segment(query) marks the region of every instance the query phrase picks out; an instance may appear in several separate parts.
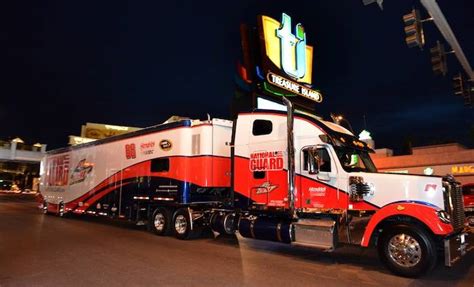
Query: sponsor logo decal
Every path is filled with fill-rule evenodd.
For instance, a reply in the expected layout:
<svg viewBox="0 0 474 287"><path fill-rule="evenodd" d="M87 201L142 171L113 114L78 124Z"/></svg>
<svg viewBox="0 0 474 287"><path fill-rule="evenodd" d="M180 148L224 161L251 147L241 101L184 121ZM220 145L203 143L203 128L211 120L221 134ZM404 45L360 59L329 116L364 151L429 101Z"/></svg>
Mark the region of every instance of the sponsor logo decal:
<svg viewBox="0 0 474 287"><path fill-rule="evenodd" d="M326 187L309 187L309 192L310 192L312 196L324 197L326 194Z"/></svg>
<svg viewBox="0 0 474 287"><path fill-rule="evenodd" d="M47 159L45 167L45 184L51 187L54 186L66 186L68 181L69 171L70 155L62 155L51 158Z"/></svg>
<svg viewBox="0 0 474 287"><path fill-rule="evenodd" d="M426 184L424 190L426 192L435 191L437 187L437 185L435 184Z"/></svg>
<svg viewBox="0 0 474 287"><path fill-rule="evenodd" d="M125 151L126 159L135 159L136 157L136 148L135 144L131 143L133 144L126 144L125 147Z"/></svg>
<svg viewBox="0 0 474 287"><path fill-rule="evenodd" d="M259 152L255 152L250 155L249 167L251 171L266 171L283 170L283 162L284 164L283 155L283 151L270 151L272 152L264 151Z"/></svg>
<svg viewBox="0 0 474 287"><path fill-rule="evenodd" d="M150 142L141 143L140 146L140 152L144 155L150 155L154 153L155 142L154 141L150 141Z"/></svg>
<svg viewBox="0 0 474 287"><path fill-rule="evenodd" d="M278 188L278 185L274 185L270 182L268 181L266 182L265 182L261 185L257 187L255 187L256 193L257 194L262 194L269 193Z"/></svg>
<svg viewBox="0 0 474 287"><path fill-rule="evenodd" d="M161 140L159 144L161 149L165 151L168 151L172 149L172 142L170 140L164 139L165 140Z"/></svg>
<svg viewBox="0 0 474 287"><path fill-rule="evenodd" d="M70 178L71 180L70 186L71 185L78 183L83 182L87 176L92 170L93 168L93 164L85 161L87 160L85 159L84 159L80 161L79 162L76 167L73 171Z"/></svg>

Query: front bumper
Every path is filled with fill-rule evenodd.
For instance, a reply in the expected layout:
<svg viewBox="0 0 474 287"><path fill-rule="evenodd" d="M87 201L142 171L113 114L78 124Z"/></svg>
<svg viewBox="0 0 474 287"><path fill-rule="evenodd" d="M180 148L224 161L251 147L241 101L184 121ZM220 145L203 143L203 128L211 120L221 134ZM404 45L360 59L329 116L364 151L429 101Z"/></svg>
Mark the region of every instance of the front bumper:
<svg viewBox="0 0 474 287"><path fill-rule="evenodd" d="M461 231L463 232L453 234L449 236L444 239L445 266L451 267L455 263L460 260L462 256L463 256L468 252L474 249L474 246L469 246L467 239L468 235L472 235L467 230Z"/></svg>

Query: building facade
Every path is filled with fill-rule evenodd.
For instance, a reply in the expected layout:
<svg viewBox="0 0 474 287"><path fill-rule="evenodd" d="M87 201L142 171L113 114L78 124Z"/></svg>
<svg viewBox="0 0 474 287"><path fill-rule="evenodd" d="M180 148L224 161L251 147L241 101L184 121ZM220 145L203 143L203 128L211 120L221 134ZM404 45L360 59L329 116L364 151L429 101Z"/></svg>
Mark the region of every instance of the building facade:
<svg viewBox="0 0 474 287"><path fill-rule="evenodd" d="M371 155L373 160L379 171L385 172L432 175L443 176L451 173L457 180L463 184L474 183L474 149L469 149L456 143L450 144L416 147L412 149L412 154L408 155L393 156L393 151L389 149L377 149L375 154Z"/></svg>
<svg viewBox="0 0 474 287"><path fill-rule="evenodd" d="M46 144L40 144L28 145L18 138L10 141L0 141L0 190L10 191L11 190L26 190L37 191L38 189L40 162L46 151Z"/></svg>

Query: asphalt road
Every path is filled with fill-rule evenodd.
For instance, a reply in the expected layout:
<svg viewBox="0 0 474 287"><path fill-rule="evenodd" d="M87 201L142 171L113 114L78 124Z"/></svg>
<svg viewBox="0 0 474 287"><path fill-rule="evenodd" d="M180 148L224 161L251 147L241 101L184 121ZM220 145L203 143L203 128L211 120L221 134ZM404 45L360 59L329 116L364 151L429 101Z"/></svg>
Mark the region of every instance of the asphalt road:
<svg viewBox="0 0 474 287"><path fill-rule="evenodd" d="M182 241L169 237L160 237L146 232L145 228L103 219L65 218L41 214L31 196L0 195L0 286L280 286L469 286L474 287L474 251L452 268L446 268L439 263L434 271L419 279L410 279L394 276L379 264L375 250L344 247L333 253L327 253L275 243L238 238L204 238L188 241ZM473 237L469 240L474 244Z"/></svg>

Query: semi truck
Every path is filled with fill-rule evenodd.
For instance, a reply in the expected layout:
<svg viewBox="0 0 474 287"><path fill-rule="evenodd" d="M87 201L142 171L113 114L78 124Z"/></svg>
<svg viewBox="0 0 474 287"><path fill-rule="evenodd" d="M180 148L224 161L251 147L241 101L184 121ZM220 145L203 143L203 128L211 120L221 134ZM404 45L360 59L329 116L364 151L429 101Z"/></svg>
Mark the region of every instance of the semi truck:
<svg viewBox="0 0 474 287"><path fill-rule="evenodd" d="M283 97L285 111L257 109L239 113L233 121L218 119L197 120L185 119L151 127L125 134L48 152L41 164L41 177L42 211L62 216L69 214L88 214L128 220L148 226L151 231L159 235L173 235L180 239L191 238L207 227L220 234L239 233L241 237L273 241L331 251L346 244L377 248L381 260L390 271L402 276L416 277L432 269L439 260L444 259L445 266L451 266L468 251L467 237L461 187L451 175L444 177L378 173L369 155L373 151L349 131L338 124L324 120L311 114L295 111L291 101Z"/></svg>

